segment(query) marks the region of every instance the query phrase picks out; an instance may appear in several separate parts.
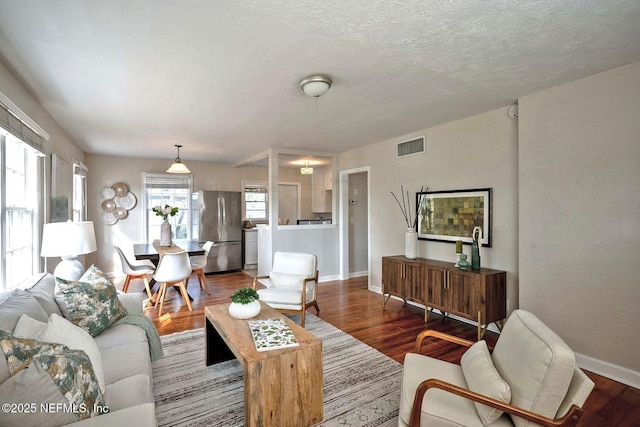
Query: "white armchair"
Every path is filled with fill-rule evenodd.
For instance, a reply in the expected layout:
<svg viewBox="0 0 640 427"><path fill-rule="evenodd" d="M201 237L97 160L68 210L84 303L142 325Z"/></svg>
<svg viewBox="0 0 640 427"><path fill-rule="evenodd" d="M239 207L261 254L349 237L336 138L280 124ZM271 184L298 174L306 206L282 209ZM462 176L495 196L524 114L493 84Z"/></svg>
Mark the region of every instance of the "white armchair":
<svg viewBox="0 0 640 427"><path fill-rule="evenodd" d="M272 270L268 276L255 276L253 283L254 290L259 280L267 289L258 289L260 300L280 312L301 314L301 324L304 328L306 309L313 306L319 314L319 307L316 300L318 275L316 256L312 254L292 252L275 252Z"/></svg>
<svg viewBox="0 0 640 427"><path fill-rule="evenodd" d="M522 310L515 310L506 323L491 355L485 341L473 342L431 330L423 331L416 340L416 353L420 352L424 338L436 337L469 347L457 365L413 353L406 353L404 364L399 419L399 426L478 426L575 426L582 414L582 406L595 385L576 365L574 353L558 336L533 314Z"/></svg>

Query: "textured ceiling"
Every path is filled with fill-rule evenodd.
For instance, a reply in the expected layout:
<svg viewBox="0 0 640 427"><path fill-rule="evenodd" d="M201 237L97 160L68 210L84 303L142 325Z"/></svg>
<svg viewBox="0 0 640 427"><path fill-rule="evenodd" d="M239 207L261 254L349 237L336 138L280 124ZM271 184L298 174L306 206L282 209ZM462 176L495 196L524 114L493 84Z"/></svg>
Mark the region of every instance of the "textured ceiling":
<svg viewBox="0 0 640 427"><path fill-rule="evenodd" d="M466 0L378 0L326 1L240 0L229 1L107 0L0 0L0 59L16 73L67 133L87 152L144 157L175 157L174 143L182 144L181 158L235 163L269 147L332 152L339 152L514 103L520 96L640 60L640 0ZM333 87L316 103L299 89L298 81L313 73L325 73L333 79Z"/></svg>

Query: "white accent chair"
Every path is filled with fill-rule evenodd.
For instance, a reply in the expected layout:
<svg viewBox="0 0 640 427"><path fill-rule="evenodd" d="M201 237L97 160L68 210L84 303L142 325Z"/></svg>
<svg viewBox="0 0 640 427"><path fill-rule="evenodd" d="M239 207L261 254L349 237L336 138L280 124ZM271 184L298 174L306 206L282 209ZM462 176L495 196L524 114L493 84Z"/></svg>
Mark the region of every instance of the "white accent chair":
<svg viewBox="0 0 640 427"><path fill-rule="evenodd" d="M146 291L149 298L152 299L152 294L147 275L153 275L156 267L151 261L146 260L138 261L134 263L130 262L118 246L114 246L114 250L118 255L120 259L123 273L127 275L123 286L123 292L127 292L132 279L142 279L144 282Z"/></svg>
<svg viewBox="0 0 640 427"><path fill-rule="evenodd" d="M467 426L471 427L496 426L575 426L582 414L582 406L594 387L594 383L577 367L573 351L549 328L533 314L522 310L515 310L508 319L498 339L493 353L489 353L485 341L473 342L431 330L423 331L417 338L415 351L419 354L424 338L435 337L469 347L457 365L414 353L407 353L404 362L399 417L399 426Z"/></svg>
<svg viewBox="0 0 640 427"><path fill-rule="evenodd" d="M159 295L155 302L156 307L160 301L158 316L162 315L163 306L165 301L168 286L178 287L183 298L189 310L192 311L191 305L185 282L191 273L191 266L189 260L188 252L179 252L175 253L167 253L161 256L153 278L160 284Z"/></svg>
<svg viewBox="0 0 640 427"><path fill-rule="evenodd" d="M317 303L317 284L318 280L317 259L314 254L291 252L275 252L272 270L268 276L255 276L253 283L254 290L259 280L267 289L259 289L258 292L260 300L276 310L286 313L300 314L302 328L305 324L305 315L306 309L313 306L319 314L319 307Z"/></svg>
<svg viewBox="0 0 640 427"><path fill-rule="evenodd" d="M208 241L202 246L205 252L203 255L195 256L190 256L190 262L192 273L197 275L200 287L200 289L205 289L207 294L210 294L208 286L204 272L204 269L207 263L207 259L212 246L213 246L214 242ZM187 286L188 288L189 278L187 278Z"/></svg>

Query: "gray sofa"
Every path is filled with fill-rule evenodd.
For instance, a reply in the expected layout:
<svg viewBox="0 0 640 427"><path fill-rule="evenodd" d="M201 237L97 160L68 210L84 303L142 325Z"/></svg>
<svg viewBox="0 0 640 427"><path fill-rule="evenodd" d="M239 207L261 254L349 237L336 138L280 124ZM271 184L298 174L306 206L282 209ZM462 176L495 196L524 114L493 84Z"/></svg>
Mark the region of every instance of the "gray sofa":
<svg viewBox="0 0 640 427"><path fill-rule="evenodd" d="M98 416L64 425L84 427L132 425L139 426L157 426L152 384L152 371L147 336L142 328L129 324L115 324L94 338L101 353L106 388L103 395L110 412ZM24 314L46 323L49 316L54 313L64 317L54 295L55 287L55 278L50 274L45 274L36 278L29 284L8 292L0 293L0 328L12 332L19 318ZM118 298L129 313L142 313L142 294L129 294L119 293ZM4 355L0 352L0 384L9 379L9 372ZM34 414L33 421L37 421L36 417L44 414ZM6 402L0 393L0 403ZM48 402L23 402L39 404Z"/></svg>

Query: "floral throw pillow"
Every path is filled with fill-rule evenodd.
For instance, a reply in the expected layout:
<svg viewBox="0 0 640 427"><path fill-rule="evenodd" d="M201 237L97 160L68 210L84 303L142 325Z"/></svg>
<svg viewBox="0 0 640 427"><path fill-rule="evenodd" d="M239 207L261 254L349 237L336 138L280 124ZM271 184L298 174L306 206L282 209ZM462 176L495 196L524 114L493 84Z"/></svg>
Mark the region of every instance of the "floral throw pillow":
<svg viewBox="0 0 640 427"><path fill-rule="evenodd" d="M56 284L59 291L63 294L70 321L86 331L94 338L128 313L117 297L117 292L115 287L104 273L93 264L78 281L69 281L56 277Z"/></svg>
<svg viewBox="0 0 640 427"><path fill-rule="evenodd" d="M24 369L37 364L41 370L47 372L66 400L70 405L73 413L78 420L89 418L105 412L106 404L90 360L86 353L80 350L71 350L62 344L42 343L34 340L23 338L17 338L7 331L0 329L0 350L4 353L11 375L15 375Z"/></svg>

